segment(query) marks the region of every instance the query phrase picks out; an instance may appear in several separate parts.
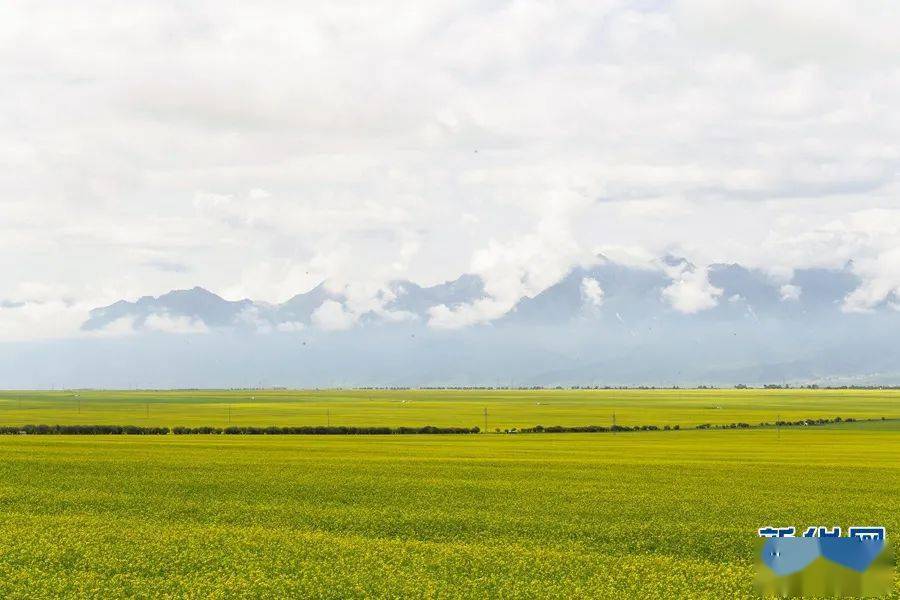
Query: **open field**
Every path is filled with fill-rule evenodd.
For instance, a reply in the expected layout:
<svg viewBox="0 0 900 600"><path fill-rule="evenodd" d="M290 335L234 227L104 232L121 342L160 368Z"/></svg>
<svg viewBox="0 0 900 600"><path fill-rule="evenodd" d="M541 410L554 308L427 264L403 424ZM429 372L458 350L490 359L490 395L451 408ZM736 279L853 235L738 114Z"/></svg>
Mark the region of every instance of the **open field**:
<svg viewBox="0 0 900 600"><path fill-rule="evenodd" d="M63 596L312 597L411 596L657 598L687 597L740 598L752 595L751 551L756 528L763 525L880 524L900 532L900 433L893 431L811 428L786 430L706 431L509 436L307 437L173 436L151 437L0 437L0 597L55 597Z"/></svg>
<svg viewBox="0 0 900 600"><path fill-rule="evenodd" d="M812 418L854 417L860 419L900 417L900 390L447 390L310 390L286 391L78 391L32 392L0 391L0 425L45 424L126 424L148 426L248 425L253 426L345 425L350 426L485 426L484 412L487 408L487 430L556 425L611 425L614 412L619 425L676 425L688 427L703 423L766 422Z"/></svg>
<svg viewBox="0 0 900 600"><path fill-rule="evenodd" d="M484 426L484 408L488 408L488 429L546 425L610 425L613 411L620 425L726 423L825 418L889 419L805 428L670 431L629 433L431 436L0 436L0 597L367 597L751 597L755 529L764 525L885 525L890 533L900 530L900 391L717 390L325 391L0 392L0 424L252 425Z"/></svg>

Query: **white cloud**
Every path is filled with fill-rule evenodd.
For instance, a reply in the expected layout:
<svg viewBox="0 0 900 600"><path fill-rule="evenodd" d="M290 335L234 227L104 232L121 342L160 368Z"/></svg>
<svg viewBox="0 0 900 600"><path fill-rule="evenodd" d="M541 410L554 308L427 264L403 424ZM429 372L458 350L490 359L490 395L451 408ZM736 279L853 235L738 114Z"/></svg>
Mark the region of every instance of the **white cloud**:
<svg viewBox="0 0 900 600"><path fill-rule="evenodd" d="M856 272L864 276L863 284L847 296L843 305L843 309L848 312L868 312L883 303L896 303L896 299L900 294L900 248L895 248L879 253L873 257L860 261L855 267Z"/></svg>
<svg viewBox="0 0 900 600"><path fill-rule="evenodd" d="M416 314L408 311L401 311L380 310L377 314L386 321L394 323L409 322L416 321L420 318Z"/></svg>
<svg viewBox="0 0 900 600"><path fill-rule="evenodd" d="M239 313L236 318L237 324L242 324L250 327L258 333L270 333L273 329L272 323L268 320L262 317L257 306L248 306Z"/></svg>
<svg viewBox="0 0 900 600"><path fill-rule="evenodd" d="M503 242L493 239L474 253L470 271L481 276L485 284L486 298L451 308L443 305L430 308L429 325L436 328L454 328L493 320L505 314L523 297L533 297L565 276L573 266L593 264L600 259L573 235L573 223L590 204L589 200L573 191L562 194L555 194L552 203L538 206L539 220L534 231Z"/></svg>
<svg viewBox="0 0 900 600"><path fill-rule="evenodd" d="M716 50L728 49L754 55L777 65L810 63L825 66L864 66L893 62L900 47L894 29L896 15L892 3L879 1L848 3L837 0L799 0L789 3L757 1L728 5L711 0L683 0L676 4L677 15L683 25Z"/></svg>
<svg viewBox="0 0 900 600"><path fill-rule="evenodd" d="M507 313L510 308L506 302L502 302L489 298L482 298L470 304L462 304L452 308L442 304L428 308L429 319L428 326L436 329L455 329L486 322L496 319Z"/></svg>
<svg viewBox="0 0 900 600"><path fill-rule="evenodd" d="M129 335L136 333L135 320L134 316L123 316L112 321L107 324L100 330L89 332L87 335L99 337L115 337Z"/></svg>
<svg viewBox="0 0 900 600"><path fill-rule="evenodd" d="M662 295L675 310L687 314L692 314L715 307L724 290L714 286L709 282L707 268L699 269L682 265L666 269L673 280L671 284L662 290Z"/></svg>
<svg viewBox="0 0 900 600"><path fill-rule="evenodd" d="M643 265L673 248L699 265L731 260L780 274L808 266L841 267L851 260L864 285L847 300L847 310L867 310L888 301L900 283L893 260L900 168L898 13L889 2L754 1L736 4L705 0L641 4L622 1L533 3L363 2L335 7L327 3L259 1L211 8L205 2L113 4L88 0L69 4L11 3L0 23L1 87L17 91L0 98L0 252L3 257L0 298L45 302L3 317L0 339L77 334L77 310L200 284L226 296L280 302L327 279L348 296L343 310L354 318L381 308L377 293L394 278L435 284L471 270L483 276L491 299L463 307L435 308L434 325L485 322L556 281L572 266L593 260L594 249ZM670 291L688 307L714 304L716 295L692 278ZM41 297L19 293L24 282L57 290ZM60 317L32 318L58 306Z"/></svg>
<svg viewBox="0 0 900 600"><path fill-rule="evenodd" d="M165 314L151 314L145 320L143 324L144 329L151 331L155 331L176 334L187 334L208 333L209 329L201 319L191 318L187 316L176 316Z"/></svg>
<svg viewBox="0 0 900 600"><path fill-rule="evenodd" d="M604 292L597 280L593 278L586 277L581 280L581 290L582 296L586 304L597 309L602 306L604 298Z"/></svg>
<svg viewBox="0 0 900 600"><path fill-rule="evenodd" d="M332 300L326 300L312 314L311 319L314 325L319 328L328 331L346 330L353 326L357 318L352 312L348 311L342 303Z"/></svg>
<svg viewBox="0 0 900 600"><path fill-rule="evenodd" d="M800 299L802 292L802 288L796 285L788 284L784 284L779 289L781 301L797 301Z"/></svg>
<svg viewBox="0 0 900 600"><path fill-rule="evenodd" d="M82 304L74 304L62 301L39 301L13 302L14 306L4 307L0 305L0 341L20 341L69 337L79 335L80 326L87 319L89 308Z"/></svg>

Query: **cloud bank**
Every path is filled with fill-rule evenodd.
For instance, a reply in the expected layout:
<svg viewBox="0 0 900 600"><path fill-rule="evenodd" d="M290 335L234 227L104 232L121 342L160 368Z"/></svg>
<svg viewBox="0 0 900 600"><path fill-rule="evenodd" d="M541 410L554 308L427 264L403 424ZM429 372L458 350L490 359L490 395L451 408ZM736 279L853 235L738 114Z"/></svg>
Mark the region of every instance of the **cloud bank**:
<svg viewBox="0 0 900 600"><path fill-rule="evenodd" d="M89 1L12 3L0 21L0 87L0 224L0 341L73 336L92 307L200 284L227 297L282 302L324 280L345 299L323 307L316 321L326 330L349 328L369 311L383 311L388 282L404 278L431 285L470 272L482 276L487 297L460 305L434 305L427 318L435 329L487 323L599 256L644 265L666 253L686 257L697 269L679 274L663 294L675 311L707 311L722 299L705 275L707 264L733 261L765 271L786 285L794 269L850 267L863 283L843 303L853 313L900 304L900 185L900 70L899 15L891 2L757 1L738 6L703 0L659 2L415 2L214 4L197 0L116 4ZM201 324L160 320L160 330L198 329ZM802 292L784 287L785 303Z"/></svg>

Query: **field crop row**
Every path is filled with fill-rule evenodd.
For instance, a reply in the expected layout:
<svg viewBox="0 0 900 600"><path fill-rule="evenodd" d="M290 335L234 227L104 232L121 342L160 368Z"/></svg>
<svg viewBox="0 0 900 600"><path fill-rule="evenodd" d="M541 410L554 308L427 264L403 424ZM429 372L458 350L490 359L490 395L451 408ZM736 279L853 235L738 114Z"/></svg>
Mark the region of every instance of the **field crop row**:
<svg viewBox="0 0 900 600"><path fill-rule="evenodd" d="M103 391L75 390L50 392L0 391L0 424L15 425L34 423L105 425L129 424L152 427L305 426L385 427L475 427L490 431L529 428L537 425L565 427L654 425L687 428L703 424L757 423L841 417L860 419L900 418L900 390L434 390L361 390Z"/></svg>
<svg viewBox="0 0 900 600"><path fill-rule="evenodd" d="M50 598L63 596L124 597L445 597L743 598L752 595L752 550L756 529L763 525L885 525L889 532L900 530L900 434L893 430L793 428L777 432L771 429L651 432L638 435L547 434L536 436L270 436L2 437L0 443L0 596Z"/></svg>

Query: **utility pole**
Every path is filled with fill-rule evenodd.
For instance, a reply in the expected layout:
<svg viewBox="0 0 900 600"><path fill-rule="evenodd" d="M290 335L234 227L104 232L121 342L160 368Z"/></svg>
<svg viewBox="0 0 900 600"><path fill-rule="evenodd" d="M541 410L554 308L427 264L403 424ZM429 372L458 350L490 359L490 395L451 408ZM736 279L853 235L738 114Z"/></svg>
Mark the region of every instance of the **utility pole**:
<svg viewBox="0 0 900 600"><path fill-rule="evenodd" d="M615 412L613 412L612 417L612 431L615 436L616 433L616 417Z"/></svg>
<svg viewBox="0 0 900 600"><path fill-rule="evenodd" d="M484 432L486 433L488 429L488 411L487 407L484 407L483 411L484 421Z"/></svg>
<svg viewBox="0 0 900 600"><path fill-rule="evenodd" d="M228 424L231 424L231 404L228 404L227 406L228 410L228 414L227 421L228 419Z"/></svg>
<svg viewBox="0 0 900 600"><path fill-rule="evenodd" d="M780 440L780 413L776 418L776 422L777 438L779 442Z"/></svg>

